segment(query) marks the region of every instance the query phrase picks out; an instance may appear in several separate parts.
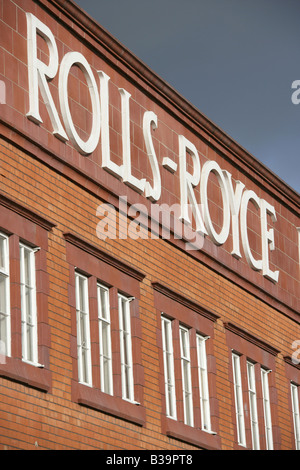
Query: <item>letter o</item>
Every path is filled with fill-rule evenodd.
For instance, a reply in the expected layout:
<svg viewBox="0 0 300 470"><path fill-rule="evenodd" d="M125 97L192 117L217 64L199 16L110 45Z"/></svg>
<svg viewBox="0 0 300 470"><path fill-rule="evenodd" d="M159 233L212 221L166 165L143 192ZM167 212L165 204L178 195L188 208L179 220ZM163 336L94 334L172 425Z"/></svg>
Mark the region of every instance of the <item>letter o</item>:
<svg viewBox="0 0 300 470"><path fill-rule="evenodd" d="M97 85L91 68L84 56L78 52L69 52L63 57L60 68L59 79L59 96L61 111L68 135L75 148L82 154L85 155L91 154L95 149L99 141L100 133L100 105ZM71 114L68 99L68 78L71 67L75 64L79 66L85 77L89 90L91 99L93 116L91 133L87 141L82 140L79 136L75 128Z"/></svg>
<svg viewBox="0 0 300 470"><path fill-rule="evenodd" d="M242 196L240 214L240 221L241 229L242 243L246 259L251 268L258 271L262 270L262 259L258 260L253 257L250 247L248 238L247 227L247 215L249 202L252 201L256 209L260 210L260 199L253 190L246 190Z"/></svg>
<svg viewBox="0 0 300 470"><path fill-rule="evenodd" d="M223 173L217 162L213 161L208 161L203 165L201 177L201 185L200 189L201 195L201 202L203 209L203 216L205 225L208 233L211 238L216 245L221 245L225 243L228 237L230 229L230 210L229 197L226 184ZM223 201L223 225L220 233L217 233L213 226L210 215L208 205L207 191L208 179L211 172L213 172L216 176L221 189Z"/></svg>

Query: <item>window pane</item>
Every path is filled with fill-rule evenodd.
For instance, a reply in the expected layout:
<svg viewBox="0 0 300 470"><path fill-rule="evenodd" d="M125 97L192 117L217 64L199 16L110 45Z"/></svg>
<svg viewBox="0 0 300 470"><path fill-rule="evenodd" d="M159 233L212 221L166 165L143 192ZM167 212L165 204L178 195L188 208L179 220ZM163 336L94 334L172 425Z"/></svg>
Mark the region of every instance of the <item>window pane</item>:
<svg viewBox="0 0 300 470"><path fill-rule="evenodd" d="M20 268L21 290L21 307L22 329L22 350L23 360L38 363L37 350L37 323L36 300L35 271L35 255L34 250L21 244L20 247Z"/></svg>
<svg viewBox="0 0 300 470"><path fill-rule="evenodd" d="M27 347L27 359L31 361L34 361L34 335L33 326L28 323L27 326L26 335L27 333L27 343L26 341Z"/></svg>
<svg viewBox="0 0 300 470"><path fill-rule="evenodd" d="M233 369L234 389L235 401L236 415L237 431L238 443L244 446L246 445L245 434L245 427L244 418L243 403L242 388L240 366L240 357L236 354L233 353L232 357L233 363Z"/></svg>
<svg viewBox="0 0 300 470"><path fill-rule="evenodd" d="M78 307L81 312L85 312L86 311L85 298L85 284L87 280L85 279L80 276L78 277L79 283L79 305Z"/></svg>
<svg viewBox="0 0 300 470"><path fill-rule="evenodd" d="M87 337L86 318L86 313L82 312L80 312L80 334L81 346L83 350L85 350L87 346Z"/></svg>
<svg viewBox="0 0 300 470"><path fill-rule="evenodd" d="M103 384L102 388L101 388L104 393L108 393L111 394L111 376L110 361L106 358L104 358L102 364L102 370Z"/></svg>
<svg viewBox="0 0 300 470"><path fill-rule="evenodd" d="M26 248L24 251L24 281L25 285L29 286L30 284L30 257L29 252Z"/></svg>
<svg viewBox="0 0 300 470"><path fill-rule="evenodd" d="M4 314L5 312L6 314L7 306L7 277L4 275L0 274L0 312Z"/></svg>
<svg viewBox="0 0 300 470"><path fill-rule="evenodd" d="M122 298L121 302L122 308L122 318L123 330L127 332L130 330L129 324L129 319L127 313L127 302L129 302L124 300L126 299Z"/></svg>
<svg viewBox="0 0 300 470"><path fill-rule="evenodd" d="M2 343L2 349L3 347L4 351L1 350L1 352L7 351L8 332L7 329L7 316L0 313L0 340Z"/></svg>
<svg viewBox="0 0 300 470"><path fill-rule="evenodd" d="M111 346L110 323L109 293L108 288L98 284L97 288L98 296L98 309L99 331L100 364L100 368L101 388L102 392L106 393L113 394L112 377L112 365Z"/></svg>
<svg viewBox="0 0 300 470"><path fill-rule="evenodd" d="M122 390L123 398L134 401L133 373L132 354L131 334L130 321L130 300L127 298L119 294L119 313L120 335L121 368L122 382Z"/></svg>
<svg viewBox="0 0 300 470"><path fill-rule="evenodd" d="M0 268L1 270L5 270L5 261L6 257L5 248L5 242L6 240L0 236Z"/></svg>
<svg viewBox="0 0 300 470"><path fill-rule="evenodd" d="M109 331L109 325L104 323L103 322L102 329L102 352L103 356L107 358L108 357L110 356L110 350Z"/></svg>
<svg viewBox="0 0 300 470"><path fill-rule="evenodd" d="M193 426L193 407L192 398L191 375L190 355L189 346L189 331L181 326L180 328L180 340L181 356L182 378L183 393L184 407L184 422L188 425Z"/></svg>
<svg viewBox="0 0 300 470"><path fill-rule="evenodd" d="M271 420L271 410L269 392L269 383L268 379L269 371L262 369L261 368L262 380L263 402L264 413L265 423L265 430L267 449L272 451L273 447L272 423Z"/></svg>
<svg viewBox="0 0 300 470"><path fill-rule="evenodd" d="M123 336L124 352L124 362L126 366L130 367L130 341L126 332L123 332Z"/></svg>
<svg viewBox="0 0 300 470"><path fill-rule="evenodd" d="M1 361L3 361L2 355L10 356L10 295L9 272L9 243L8 238L4 234L0 234L0 347Z"/></svg>
<svg viewBox="0 0 300 470"><path fill-rule="evenodd" d="M250 415L251 424L252 446L253 450L259 450L260 447L259 438L258 417L257 412L257 397L256 393L255 374L255 367L253 363L247 361L247 369L248 383L249 393Z"/></svg>
<svg viewBox="0 0 300 470"><path fill-rule="evenodd" d="M175 390L174 367L173 347L172 342L172 326L170 320L162 317L162 334L163 350L164 372L165 385L166 407L166 412L167 416L176 419L176 397Z"/></svg>
<svg viewBox="0 0 300 470"><path fill-rule="evenodd" d="M77 333L78 363L78 373L79 381L90 385L92 384L91 367L91 359L90 336L89 316L88 299L88 278L77 273L75 274L76 288L76 311Z"/></svg>
<svg viewBox="0 0 300 470"><path fill-rule="evenodd" d="M197 346L198 366L199 380L200 402L201 414L202 428L211 431L210 408L208 382L207 364L206 355L205 338L197 334Z"/></svg>
<svg viewBox="0 0 300 470"><path fill-rule="evenodd" d="M9 275L9 240L7 236L3 234L0 233L0 271L5 274Z"/></svg>
<svg viewBox="0 0 300 470"><path fill-rule="evenodd" d="M295 446L296 450L300 450L300 424L299 403L299 387L294 384L291 384L292 407L293 417L294 428L295 442Z"/></svg>
<svg viewBox="0 0 300 470"><path fill-rule="evenodd" d="M109 319L108 300L108 290L104 289L104 288L99 286L98 288L99 290L99 302L100 316L105 319L107 320Z"/></svg>
<svg viewBox="0 0 300 470"><path fill-rule="evenodd" d="M181 352L182 357L188 357L187 342L187 331L181 328L180 328Z"/></svg>
<svg viewBox="0 0 300 470"><path fill-rule="evenodd" d="M31 321L32 313L32 309L31 292L31 288L29 288L25 286L25 290L24 288L25 294L25 303L26 319L27 323L33 324L32 323L32 319Z"/></svg>

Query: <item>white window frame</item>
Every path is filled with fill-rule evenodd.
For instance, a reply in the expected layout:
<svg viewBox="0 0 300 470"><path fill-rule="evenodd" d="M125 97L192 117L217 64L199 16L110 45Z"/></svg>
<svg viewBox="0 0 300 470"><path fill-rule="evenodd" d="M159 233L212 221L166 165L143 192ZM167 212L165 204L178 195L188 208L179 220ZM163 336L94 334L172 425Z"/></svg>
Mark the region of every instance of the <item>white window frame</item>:
<svg viewBox="0 0 300 470"><path fill-rule="evenodd" d="M291 383L291 397L292 405L293 423L294 427L295 445L296 450L300 450L300 422L299 401L299 386L293 383Z"/></svg>
<svg viewBox="0 0 300 470"><path fill-rule="evenodd" d="M261 368L262 390L263 398L264 420L265 430L266 442L266 446L267 450L273 450L273 435L272 428L271 409L269 389L269 382L268 378L271 371Z"/></svg>
<svg viewBox="0 0 300 470"><path fill-rule="evenodd" d="M166 410L166 414L168 418L177 419L176 400L175 382L174 359L173 344L172 325L172 321L164 316L161 317L162 327L162 340L163 352L164 374L165 388Z"/></svg>
<svg viewBox="0 0 300 470"><path fill-rule="evenodd" d="M192 390L191 371L190 348L190 334L189 329L181 325L179 326L180 346L181 361L182 383L183 394L184 414L184 423L190 426L194 427L193 404Z"/></svg>
<svg viewBox="0 0 300 470"><path fill-rule="evenodd" d="M22 357L23 361L36 365L38 365L38 345L37 322L37 311L36 288L35 254L40 248L32 248L20 242L20 275L21 297L21 312L22 334ZM24 262L25 252L27 252L29 256L29 283L25 284L25 264ZM27 312L26 294L26 290L30 297L31 312ZM27 331L29 327L31 332L29 342L28 340Z"/></svg>
<svg viewBox="0 0 300 470"><path fill-rule="evenodd" d="M260 450L259 427L258 421L257 400L256 384L255 375L255 365L252 361L247 361L247 367L248 389L249 398L250 416L251 431L252 441L252 450Z"/></svg>
<svg viewBox="0 0 300 470"><path fill-rule="evenodd" d="M88 278L80 273L75 272L76 305L76 315L77 337L77 346L78 368L78 378L79 382L92 387L92 377L91 354L90 329L89 307L88 286ZM80 281L82 281L83 291L80 290ZM82 301L83 309L80 308Z"/></svg>
<svg viewBox="0 0 300 470"><path fill-rule="evenodd" d="M122 398L127 401L134 402L134 387L133 370L132 349L131 326L130 303L133 299L122 294L118 293L119 326L120 334L120 347L121 369L122 394ZM121 307L124 306L124 309Z"/></svg>
<svg viewBox="0 0 300 470"><path fill-rule="evenodd" d="M0 276L3 280L4 284L4 311L0 313L0 322L4 321L3 322L4 326L4 338L1 333L2 329L0 326L0 352L1 356L11 356L11 327L10 304L10 286L9 279L10 275L9 268L9 238L4 234L0 232L0 243L3 243L2 249L3 257L3 266L0 266ZM5 358L1 358L2 361Z"/></svg>
<svg viewBox="0 0 300 470"><path fill-rule="evenodd" d="M207 361L206 348L206 340L209 338L203 336L199 334L196 334L197 353L198 367L199 386L200 402L201 418L201 422L202 430L207 432L211 432L210 400L209 394L208 377Z"/></svg>
<svg viewBox="0 0 300 470"><path fill-rule="evenodd" d="M101 391L108 394L113 395L113 387L112 364L111 334L110 310L109 293L109 288L100 283L97 283L98 316L99 334L100 367ZM103 312L101 297L101 293L103 294L104 306L104 310ZM107 350L105 352L104 347L106 343ZM105 374L105 369L107 369L107 374Z"/></svg>
<svg viewBox="0 0 300 470"><path fill-rule="evenodd" d="M245 421L244 418L243 395L241 377L240 356L233 352L232 355L233 377L234 385L235 409L236 413L236 418L237 432L238 444L245 447L246 445Z"/></svg>

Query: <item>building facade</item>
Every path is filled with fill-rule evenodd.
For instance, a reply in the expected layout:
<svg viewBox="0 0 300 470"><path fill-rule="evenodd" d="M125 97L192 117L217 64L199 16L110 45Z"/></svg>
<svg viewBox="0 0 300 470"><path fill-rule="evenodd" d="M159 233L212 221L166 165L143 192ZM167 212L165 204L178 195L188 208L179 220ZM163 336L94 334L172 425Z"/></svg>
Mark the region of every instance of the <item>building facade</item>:
<svg viewBox="0 0 300 470"><path fill-rule="evenodd" d="M0 347L0 449L184 450L300 449L300 349L299 306L300 240L299 195L217 127L71 1L55 0L0 0L1 43L0 66Z"/></svg>

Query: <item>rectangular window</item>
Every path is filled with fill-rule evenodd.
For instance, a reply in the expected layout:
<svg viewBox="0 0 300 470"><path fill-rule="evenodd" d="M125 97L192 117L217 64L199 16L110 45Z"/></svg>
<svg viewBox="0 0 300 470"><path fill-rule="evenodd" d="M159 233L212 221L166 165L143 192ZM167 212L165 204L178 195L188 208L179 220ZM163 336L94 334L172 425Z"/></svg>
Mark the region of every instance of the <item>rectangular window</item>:
<svg viewBox="0 0 300 470"><path fill-rule="evenodd" d="M180 345L181 357L182 379L183 396L184 410L184 423L190 426L193 426L193 406L192 395L191 374L190 351L189 330L182 326L181 325L179 329L180 333Z"/></svg>
<svg viewBox="0 0 300 470"><path fill-rule="evenodd" d="M207 431L211 431L210 406L209 396L208 379L207 361L206 354L206 339L200 335L198 333L196 337L197 343L198 372L199 378L200 402L201 415L202 421L202 429Z"/></svg>
<svg viewBox="0 0 300 470"><path fill-rule="evenodd" d="M300 450L300 425L299 404L299 397L298 393L299 387L296 385L292 383L291 386L292 409L293 417L294 428L295 442L295 446L296 450Z"/></svg>
<svg viewBox="0 0 300 470"><path fill-rule="evenodd" d="M73 375L72 380L72 401L79 404L141 426L145 425L146 415L144 404L144 385L143 366L141 362L141 322L139 310L140 284L144 278L144 274L115 257L71 233L65 233L64 237L67 243L67 262L69 266L69 302L71 309L71 354ZM78 346L78 357L73 350L77 342ZM126 285L126 295L123 290Z"/></svg>
<svg viewBox="0 0 300 470"><path fill-rule="evenodd" d="M99 334L100 363L100 368L101 390L103 392L112 395L113 393L112 368L111 336L110 314L109 295L109 289L103 285L97 284L98 310Z"/></svg>
<svg viewBox="0 0 300 470"><path fill-rule="evenodd" d="M8 237L0 233L0 354L10 356L11 349L10 336L10 299L9 276L9 244Z"/></svg>
<svg viewBox="0 0 300 470"><path fill-rule="evenodd" d="M166 412L167 416L171 418L176 419L176 400L175 385L174 362L173 348L172 333L172 321L162 316L162 333L163 351L164 371L165 385L166 407Z"/></svg>
<svg viewBox="0 0 300 470"><path fill-rule="evenodd" d="M234 353L232 355L233 371L234 389L235 403L236 415L237 431L238 443L243 446L246 445L244 416L243 405L242 386L241 377L240 360L240 356Z"/></svg>
<svg viewBox="0 0 300 470"><path fill-rule="evenodd" d="M80 382L88 385L92 385L91 362L91 352L90 337L89 316L88 293L88 278L78 273L75 273L76 299L76 312L77 334L78 367L78 376Z"/></svg>
<svg viewBox="0 0 300 470"><path fill-rule="evenodd" d="M38 362L37 333L37 314L36 291L35 260L35 254L36 250L20 243L20 274L21 296L21 311L22 333L22 356L23 360L29 362L37 364Z"/></svg>
<svg viewBox="0 0 300 470"><path fill-rule="evenodd" d="M155 291L155 306L158 320L161 326L157 340L161 365L161 392L166 403L162 411L161 421L162 429L165 435L205 449L218 449L221 445L221 439L218 433L218 412L215 382L216 372L216 364L213 359L213 349L214 323L218 317L203 308L195 302L159 283L152 283Z"/></svg>
<svg viewBox="0 0 300 470"><path fill-rule="evenodd" d="M125 295L118 294L119 314L120 342L121 368L122 392L122 398L134 402L133 372L132 352L131 331L130 304L130 298L123 296Z"/></svg>
<svg viewBox="0 0 300 470"><path fill-rule="evenodd" d="M266 438L266 446L267 450L272 450L273 448L272 422L271 421L271 411L269 391L269 386L268 375L270 371L268 371L262 368L261 370L262 382L263 403L264 413L265 432Z"/></svg>
<svg viewBox="0 0 300 470"><path fill-rule="evenodd" d="M255 365L247 360L247 365L248 387L249 396L250 412L251 433L252 437L252 446L253 450L259 450L260 447L259 442L259 429L258 425L257 402L257 398L255 378Z"/></svg>

